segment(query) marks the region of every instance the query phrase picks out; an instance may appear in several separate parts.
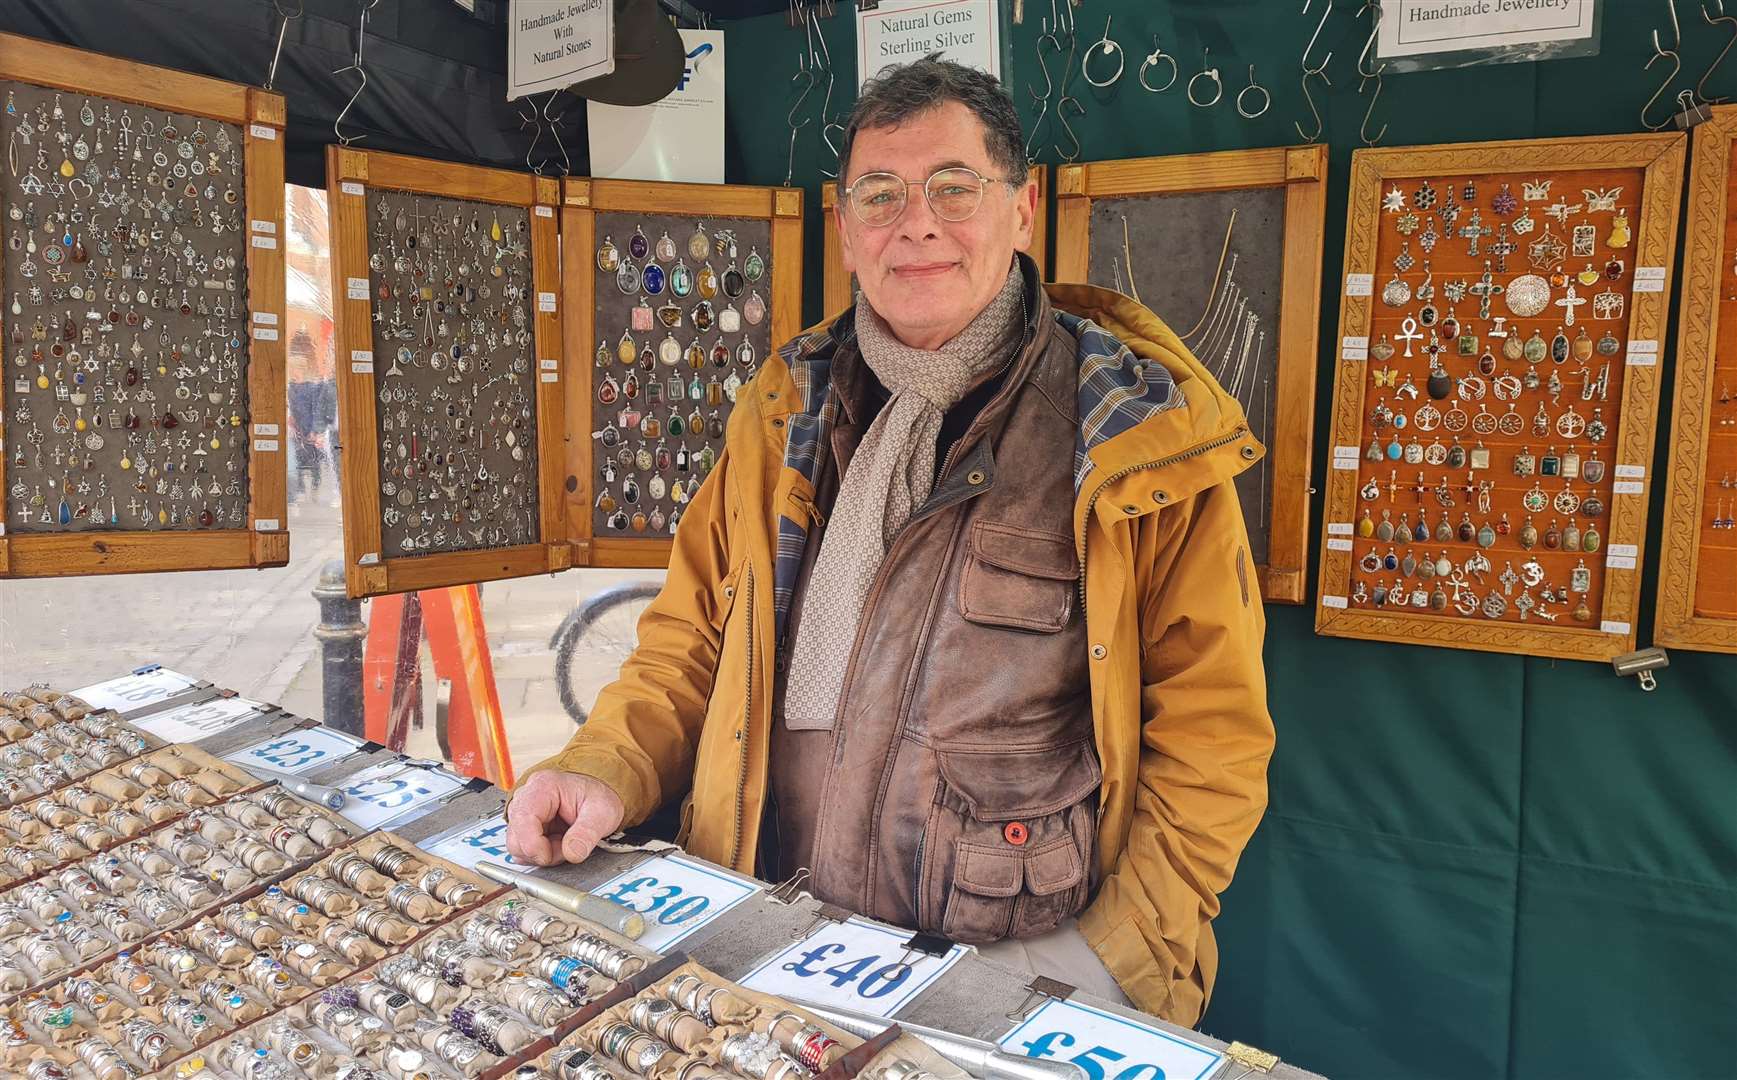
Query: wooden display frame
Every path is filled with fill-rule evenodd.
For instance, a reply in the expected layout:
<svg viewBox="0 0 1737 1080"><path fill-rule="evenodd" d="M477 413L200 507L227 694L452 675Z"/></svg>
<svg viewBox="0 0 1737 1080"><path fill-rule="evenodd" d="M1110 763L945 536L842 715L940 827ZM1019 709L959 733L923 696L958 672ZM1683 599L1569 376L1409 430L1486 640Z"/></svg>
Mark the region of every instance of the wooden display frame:
<svg viewBox="0 0 1737 1080"><path fill-rule="evenodd" d="M525 208L530 223L533 291L559 297L558 181L529 174L335 146L327 147L328 211L330 222L340 435L344 449L342 479L346 587L352 598L563 571L570 566L559 471L565 427L565 408L559 299L552 312L540 298L533 308L533 347L536 372L539 540L533 544L402 557L381 551L380 468L373 362L351 362L355 353L372 354L372 288L356 299L346 287L350 278L370 279L365 191L370 186L433 196L494 203Z"/></svg>
<svg viewBox="0 0 1737 1080"><path fill-rule="evenodd" d="M1664 334L1687 140L1683 133L1473 143L1354 151L1343 270L1356 289L1343 284L1338 353L1331 420L1335 462L1347 458L1349 467L1328 469L1315 628L1326 635L1593 661L1605 661L1634 649L1646 530L1646 483L1613 494L1605 519L1604 572L1599 624L1511 622L1363 609L1345 602L1355 556L1346 537L1359 505L1357 468L1365 414L1366 359L1350 343L1369 340L1376 297L1388 268L1375 265L1384 185L1391 180L1422 180L1445 176L1530 172L1538 175L1602 169L1635 169L1643 172L1628 288L1628 342L1660 340ZM1623 477L1625 463L1637 463L1643 474L1653 455L1660 377L1656 360L1637 363L1629 351L1610 451L1616 476ZM1656 291L1640 291L1632 285L1641 267L1660 274Z"/></svg>
<svg viewBox="0 0 1737 1080"><path fill-rule="evenodd" d="M1709 520L1708 463L1716 395L1727 392L1714 386L1721 334L1721 305L1731 297L1720 290L1737 272L1729 269L1734 242L1729 216L1732 155L1737 144L1737 105L1714 107L1711 120L1696 126L1692 136L1689 212L1685 235L1684 278L1681 290L1670 457L1666 479L1658 601L1654 621L1654 642L1669 647L1737 653L1737 614L1722 616L1701 614L1696 603L1703 566L1704 524ZM1725 496L1726 505L1737 505L1737 499Z"/></svg>
<svg viewBox="0 0 1737 1080"><path fill-rule="evenodd" d="M823 302L826 318L830 320L848 308L855 301L851 273L844 267L841 242L835 214L839 184L835 181L827 181L821 186L821 203L823 214ZM1049 185L1048 166L1037 164L1028 168L1028 179L1037 184L1037 208L1031 245L1028 252L1037 264L1041 275L1049 281L1049 255L1047 220Z"/></svg>
<svg viewBox="0 0 1737 1080"><path fill-rule="evenodd" d="M563 326L568 356L588 359L595 339L595 258L597 247L596 215L600 212L681 215L698 219L741 218L763 219L770 223L768 320L774 349L780 347L801 331L803 191L795 188L570 178L564 181L562 212L562 277L566 315ZM573 566L621 568L667 568L673 544L672 538L596 537L591 513L596 490L592 433L595 402L594 370L586 360L586 377L569 379L566 388L568 426L564 485L566 524Z"/></svg>
<svg viewBox="0 0 1737 1080"><path fill-rule="evenodd" d="M1321 282L1327 192L1328 148L1316 145L1105 161L1062 166L1057 173L1056 282L1088 282L1090 225L1093 200L1100 198L1277 187L1285 188L1285 226L1281 310L1278 332L1272 432L1267 449L1271 463L1271 517L1268 529L1268 561L1256 567L1264 600L1301 604L1305 599L1316 365L1321 304Z"/></svg>
<svg viewBox="0 0 1737 1080"><path fill-rule="evenodd" d="M271 91L118 58L13 34L0 33L0 78L238 124L243 130L244 189L250 241L245 249L250 339L248 350L248 529L131 530L9 535L0 519L0 579L284 566L288 563L287 478L283 448L287 439L285 344L281 336L285 309L284 96ZM5 434L6 388L0 385L0 437ZM6 459L0 454L0 491L5 489ZM0 314L0 336L6 331Z"/></svg>

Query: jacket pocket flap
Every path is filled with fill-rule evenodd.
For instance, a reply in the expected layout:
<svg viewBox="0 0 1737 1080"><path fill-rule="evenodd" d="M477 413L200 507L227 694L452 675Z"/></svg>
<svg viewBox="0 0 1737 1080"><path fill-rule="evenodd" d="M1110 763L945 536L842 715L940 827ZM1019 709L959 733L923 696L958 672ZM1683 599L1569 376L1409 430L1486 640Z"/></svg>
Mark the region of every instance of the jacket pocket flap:
<svg viewBox="0 0 1737 1080"><path fill-rule="evenodd" d="M1022 881L1022 860L1018 850L1011 848L997 849L961 842L958 846L954 883L958 888L980 896L999 898L1015 896L1019 893Z"/></svg>
<svg viewBox="0 0 1737 1080"><path fill-rule="evenodd" d="M982 561L1003 569L1046 579L1071 581L1078 576L1078 560L1071 537L988 521L978 521L972 526L971 553Z"/></svg>
<svg viewBox="0 0 1737 1080"><path fill-rule="evenodd" d="M1026 857L1024 868L1026 888L1035 895L1051 895L1076 886L1081 879L1083 868L1078 850L1071 838L1064 837L1044 847L1030 852Z"/></svg>
<svg viewBox="0 0 1737 1080"><path fill-rule="evenodd" d="M1102 773L1092 741L1080 740L1064 747L1022 751L936 751L939 771L950 788L969 806L973 817L981 821L1009 821L1039 817L1059 812L1081 801L1100 785Z"/></svg>

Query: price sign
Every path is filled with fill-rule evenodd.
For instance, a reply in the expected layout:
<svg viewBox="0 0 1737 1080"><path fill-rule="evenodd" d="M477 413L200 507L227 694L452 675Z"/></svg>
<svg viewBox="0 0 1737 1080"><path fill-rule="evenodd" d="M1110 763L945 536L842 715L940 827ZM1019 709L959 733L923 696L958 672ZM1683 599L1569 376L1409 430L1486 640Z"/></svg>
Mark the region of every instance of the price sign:
<svg viewBox="0 0 1737 1080"><path fill-rule="evenodd" d="M478 861L486 859L529 872L537 868L523 866L508 854L506 844L507 821L503 813L498 813L479 822L463 824L420 843L421 848L432 855L473 870Z"/></svg>
<svg viewBox="0 0 1737 1080"><path fill-rule="evenodd" d="M130 674L76 690L72 693L95 709L113 709L125 714L182 692L200 681L164 668L159 667L141 674Z"/></svg>
<svg viewBox="0 0 1737 1080"><path fill-rule="evenodd" d="M357 753L361 745L354 739L325 728L315 728L287 732L226 755L225 759L242 767L259 766L282 773L297 774L308 772Z"/></svg>
<svg viewBox="0 0 1737 1080"><path fill-rule="evenodd" d="M1220 1067L1225 1057L1220 1051L1112 1013L1075 1002L1050 999L998 1042L1003 1049L1030 1057L1064 1060L1081 1066L1089 1080L1204 1080Z"/></svg>
<svg viewBox="0 0 1737 1080"><path fill-rule="evenodd" d="M593 888L592 893L643 914L647 929L638 944L662 953L761 890L759 886L714 868L674 855L649 859Z"/></svg>
<svg viewBox="0 0 1737 1080"><path fill-rule="evenodd" d="M341 814L364 831L406 823L433 809L437 800L464 787L464 779L443 770L421 768L402 761L392 761L369 767L349 778L342 789L348 801Z"/></svg>
<svg viewBox="0 0 1737 1080"><path fill-rule="evenodd" d="M957 962L966 949L956 944L942 957L906 949L911 933L854 917L844 923L826 921L814 933L772 955L741 980L742 985L774 995L788 996L889 1018Z"/></svg>
<svg viewBox="0 0 1737 1080"><path fill-rule="evenodd" d="M133 726L169 742L194 742L219 733L261 712L269 711L273 706L241 697L221 698L177 708L133 722Z"/></svg>

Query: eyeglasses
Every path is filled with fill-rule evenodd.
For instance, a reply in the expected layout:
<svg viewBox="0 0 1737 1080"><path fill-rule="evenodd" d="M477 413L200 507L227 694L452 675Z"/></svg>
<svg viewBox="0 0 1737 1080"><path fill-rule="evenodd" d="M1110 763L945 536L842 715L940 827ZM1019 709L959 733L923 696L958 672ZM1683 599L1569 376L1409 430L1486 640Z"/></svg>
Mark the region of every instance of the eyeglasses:
<svg viewBox="0 0 1737 1080"><path fill-rule="evenodd" d="M910 182L891 172L873 172L865 174L843 192L858 220L870 227L886 227L900 218L908 206L909 187L921 187L930 210L943 221L958 222L971 218L980 207L985 189L992 183L1005 183L1013 187L1024 182L988 178L968 167L951 167L938 170L921 183Z"/></svg>

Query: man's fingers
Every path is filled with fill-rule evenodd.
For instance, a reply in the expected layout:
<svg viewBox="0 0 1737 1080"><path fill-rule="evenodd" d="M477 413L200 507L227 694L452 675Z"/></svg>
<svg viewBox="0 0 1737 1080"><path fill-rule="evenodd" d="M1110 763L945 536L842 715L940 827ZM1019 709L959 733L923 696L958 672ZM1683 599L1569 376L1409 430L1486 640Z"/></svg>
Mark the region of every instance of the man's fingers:
<svg viewBox="0 0 1737 1080"><path fill-rule="evenodd" d="M623 815L621 803L616 794L598 781L582 781L578 805L574 808L573 823L562 840L562 855L570 862L581 862L590 855L599 841L615 832L621 822Z"/></svg>
<svg viewBox="0 0 1737 1080"><path fill-rule="evenodd" d="M508 851L516 859L536 865L547 866L559 862L560 856L549 834L551 827L565 824L555 821L559 807L558 797L546 774L538 774L514 795L510 807L507 840Z"/></svg>
<svg viewBox="0 0 1737 1080"><path fill-rule="evenodd" d="M579 863L587 859L594 849L597 841L601 838L588 823L581 821L576 823L566 831L561 844L561 855L568 863Z"/></svg>

